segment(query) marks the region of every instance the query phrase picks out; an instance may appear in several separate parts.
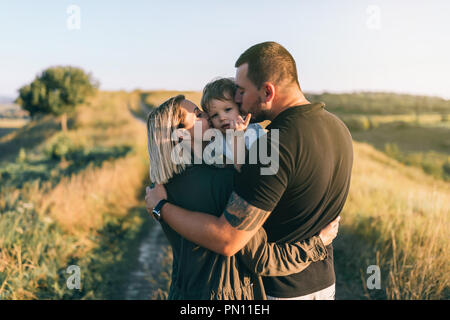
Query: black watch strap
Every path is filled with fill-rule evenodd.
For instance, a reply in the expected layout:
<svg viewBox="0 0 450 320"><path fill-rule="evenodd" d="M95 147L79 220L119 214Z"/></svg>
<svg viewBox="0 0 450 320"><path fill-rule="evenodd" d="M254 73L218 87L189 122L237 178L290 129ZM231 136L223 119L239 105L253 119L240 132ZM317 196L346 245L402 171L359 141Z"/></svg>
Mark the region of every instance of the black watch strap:
<svg viewBox="0 0 450 320"><path fill-rule="evenodd" d="M161 210L164 204L169 202L167 200L163 199L162 201L161 199L152 211L153 215L156 220L161 221Z"/></svg>

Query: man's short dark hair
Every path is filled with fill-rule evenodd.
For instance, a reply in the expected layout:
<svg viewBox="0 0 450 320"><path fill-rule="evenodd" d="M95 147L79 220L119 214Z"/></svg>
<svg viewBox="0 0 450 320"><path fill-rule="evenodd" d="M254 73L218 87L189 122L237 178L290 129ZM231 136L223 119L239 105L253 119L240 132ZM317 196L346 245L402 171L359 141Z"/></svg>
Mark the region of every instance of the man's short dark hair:
<svg viewBox="0 0 450 320"><path fill-rule="evenodd" d="M283 83L287 85L295 84L300 88L298 80L297 70L295 61L290 53L281 45L275 42L264 42L255 45L246 50L238 59L235 64L236 68L248 62L248 71L247 76L255 85L259 90L264 82L271 82L277 85Z"/></svg>
<svg viewBox="0 0 450 320"><path fill-rule="evenodd" d="M204 111L208 112L210 104L213 99L224 101L229 100L234 101L234 97L236 90L236 86L233 78L219 78L208 83L203 90L201 101L201 106Z"/></svg>

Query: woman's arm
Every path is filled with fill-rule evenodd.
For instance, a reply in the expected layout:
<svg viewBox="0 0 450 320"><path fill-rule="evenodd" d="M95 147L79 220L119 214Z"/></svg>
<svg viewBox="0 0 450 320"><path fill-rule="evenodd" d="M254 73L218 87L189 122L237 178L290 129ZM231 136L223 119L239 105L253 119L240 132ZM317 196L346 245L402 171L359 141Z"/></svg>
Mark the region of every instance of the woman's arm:
<svg viewBox="0 0 450 320"><path fill-rule="evenodd" d="M328 254L326 247L336 236L339 222L339 217L320 232L320 235L312 237L306 240L290 244L284 244L268 243L266 231L262 227L239 253L239 259L253 272L262 276L284 276L300 272L307 268L311 262L321 261L327 258Z"/></svg>

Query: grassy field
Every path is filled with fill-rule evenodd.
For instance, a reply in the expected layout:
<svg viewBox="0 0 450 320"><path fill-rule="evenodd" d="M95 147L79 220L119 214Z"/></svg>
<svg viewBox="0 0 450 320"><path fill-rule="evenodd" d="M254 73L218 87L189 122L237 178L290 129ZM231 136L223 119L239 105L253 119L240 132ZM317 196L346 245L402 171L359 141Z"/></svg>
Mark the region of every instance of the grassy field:
<svg viewBox="0 0 450 320"><path fill-rule="evenodd" d="M65 137L60 133L58 120L51 117L42 117L0 139L1 155L0 174L0 299L95 299L116 297L123 280L123 270L131 260L129 246L139 238L147 216L142 206L143 188L148 172L145 138L145 125L133 118L128 108L137 108L140 96L122 92L101 92L79 109L69 122L71 130ZM70 265L77 265L81 267L83 290L69 290L66 285L67 276L66 269Z"/></svg>
<svg viewBox="0 0 450 320"><path fill-rule="evenodd" d="M321 94L306 94L309 101L322 101L326 102L327 107L331 112L341 114L348 114L387 115L424 114L437 113L447 118L450 113L450 100L446 100L440 97L414 95L385 92L364 92L342 93L329 93L325 92Z"/></svg>
<svg viewBox="0 0 450 320"><path fill-rule="evenodd" d="M0 138L14 131L19 128L23 127L25 125L30 121L26 119L4 119L0 118Z"/></svg>
<svg viewBox="0 0 450 320"><path fill-rule="evenodd" d="M450 223L450 183L443 181L442 176L428 172L422 167L424 159L438 166L444 164L449 154L449 146L445 139L449 132L448 122L439 114L410 115L406 114L397 115L370 115L369 128L351 130L354 141L355 159L351 187L348 200L342 214L342 223L340 233L334 244L338 299L449 299L450 245L448 238L448 230ZM371 265L378 265L381 270L381 289L367 289L367 268ZM170 273L171 262L170 257L164 261L159 279L160 290L159 297L166 297L170 281L166 275ZM398 146L397 150L404 155L422 156L417 163L402 163L404 159L386 149L387 144ZM346 115L340 117L359 117L360 115ZM157 105L160 99L149 104Z"/></svg>
<svg viewBox="0 0 450 320"><path fill-rule="evenodd" d="M58 119L46 116L32 121L0 138L0 299L121 299L128 274L136 260L140 238L153 227L143 206L143 189L149 182L145 127L136 117L145 117L149 107L156 106L173 95L184 93L189 100L199 103L201 94L197 92L157 91L136 91L132 92L100 92L69 118L69 133L61 134ZM448 121L435 114L420 115L354 114L339 114L350 125L355 118L356 127L351 130L354 141L355 160L349 197L343 211L340 233L334 244L338 299L449 299L450 243L448 239L450 186L443 175L449 154ZM163 247L164 256L154 278L148 281L158 288L153 298L166 298L170 281L171 249ZM65 271L69 265L79 265L82 273L82 290L69 290L66 285L68 275ZM378 265L381 270L381 290L369 290L366 285L369 265ZM441 170L436 174L435 167Z"/></svg>
<svg viewBox="0 0 450 320"><path fill-rule="evenodd" d="M448 233L450 222L450 139L449 102L440 99L406 96L406 100L386 94L374 95L367 94L356 98L348 108L337 99L332 101L331 106L351 130L354 141L355 159L350 194L342 214L343 219L341 234L335 242L338 298L405 299L450 299L449 283L450 261ZM365 283L369 276L366 272L369 265L379 265L382 273L382 290L369 290ZM357 108L366 97L365 108ZM351 98L345 95L334 98ZM386 110L396 114L384 114Z"/></svg>
<svg viewBox="0 0 450 320"><path fill-rule="evenodd" d="M342 297L349 298L356 292L371 298L406 299L446 299L450 298L449 285L449 277L450 245L448 237L448 228L450 221L450 184L429 176L417 168L406 166L390 158L367 144L355 143L355 160L349 197L342 214L342 234L335 243L338 284ZM379 265L382 271L382 290L366 290L367 269L368 265Z"/></svg>
<svg viewBox="0 0 450 320"><path fill-rule="evenodd" d="M169 98L177 95L181 94L185 95L186 99L190 100L194 103L200 106L201 92L191 91L151 91L145 92L145 91L141 93L142 95L142 101L149 107L156 107Z"/></svg>
<svg viewBox="0 0 450 320"><path fill-rule="evenodd" d="M423 171L437 178L450 181L450 122L446 119L443 120L435 115L430 114L414 117L406 115L378 116L340 116L350 129L354 140L371 144L379 150L384 152L391 157L407 165L418 167L423 169Z"/></svg>
<svg viewBox="0 0 450 320"><path fill-rule="evenodd" d="M391 158L367 144L354 142L355 161L349 197L341 215L342 218L340 232L334 243L335 268L337 281L336 299L450 299L450 294L450 242L448 238L448 228L450 224L450 184L426 174L418 168L406 166ZM158 298L163 298L167 296L170 281L171 261L169 256L163 263L158 281L160 288ZM370 275L367 271L372 264L380 267L381 289L367 289L367 281Z"/></svg>

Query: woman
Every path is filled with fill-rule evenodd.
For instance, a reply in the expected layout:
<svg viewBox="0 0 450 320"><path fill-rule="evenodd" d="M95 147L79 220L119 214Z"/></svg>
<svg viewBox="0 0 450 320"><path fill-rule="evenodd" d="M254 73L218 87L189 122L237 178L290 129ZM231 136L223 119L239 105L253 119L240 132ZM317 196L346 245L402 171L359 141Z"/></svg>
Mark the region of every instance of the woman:
<svg viewBox="0 0 450 320"><path fill-rule="evenodd" d="M162 227L172 247L173 257L172 280L168 299L266 299L260 276L278 276L301 272L312 262L326 259L327 253L326 246L336 237L338 222L334 221L323 230L320 235L301 242L290 244L267 243L267 235L262 227L259 231L239 253L230 257L220 255L184 239L166 224L162 221ZM168 100L149 114L147 121L148 145L150 161L150 177L152 181L166 186L169 201L187 209L210 213L219 216L223 212L233 188L233 169L212 167L204 164L194 165L186 164L187 156L176 149L181 142L190 144L193 158L202 159L202 151L192 146L196 143L202 143L203 132L210 127L205 114L183 96L179 95ZM197 120L201 122L201 134L194 134L194 124ZM183 135L178 131L181 128L190 135ZM189 142L184 139L189 136L193 137Z"/></svg>

